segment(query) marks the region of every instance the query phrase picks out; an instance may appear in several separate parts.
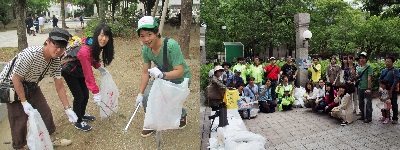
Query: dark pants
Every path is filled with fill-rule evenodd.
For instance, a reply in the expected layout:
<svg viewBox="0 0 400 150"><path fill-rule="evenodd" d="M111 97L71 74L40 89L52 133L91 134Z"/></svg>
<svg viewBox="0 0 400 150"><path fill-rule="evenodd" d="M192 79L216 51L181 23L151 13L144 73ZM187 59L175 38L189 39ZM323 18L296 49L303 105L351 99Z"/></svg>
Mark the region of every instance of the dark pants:
<svg viewBox="0 0 400 150"><path fill-rule="evenodd" d="M33 26L27 26L27 32L30 36L31 33L31 30L29 29Z"/></svg>
<svg viewBox="0 0 400 150"><path fill-rule="evenodd" d="M277 80L273 81L271 83L271 92L272 100L276 100L277 96L276 92L275 91L276 88L278 83L277 84Z"/></svg>
<svg viewBox="0 0 400 150"><path fill-rule="evenodd" d="M283 111L287 110L291 110L292 108L292 104L288 104L290 105L282 105L282 109Z"/></svg>
<svg viewBox="0 0 400 150"><path fill-rule="evenodd" d="M398 95L397 91L393 90L392 95L391 102L393 114L392 120L398 120L398 105L397 101L398 97L397 99L397 93Z"/></svg>
<svg viewBox="0 0 400 150"><path fill-rule="evenodd" d="M336 105L328 106L328 107L325 111L325 113L327 113L331 112L333 108L338 106L340 104L334 104Z"/></svg>
<svg viewBox="0 0 400 150"><path fill-rule="evenodd" d="M23 148L27 143L26 139L27 133L27 126L28 116L24 111L23 107L19 101L18 101L14 103L7 103L8 115L11 130L12 140L12 145L14 149L16 149ZM50 107L47 103L45 98L39 86L38 86L37 90L30 95L30 99L26 100L32 105L33 108L38 110L50 135L54 133L56 128L54 124L53 118Z"/></svg>
<svg viewBox="0 0 400 150"><path fill-rule="evenodd" d="M275 108L277 105L274 101L270 100L268 101L257 101L259 102L259 106L260 112L267 113L271 113L275 112Z"/></svg>
<svg viewBox="0 0 400 150"><path fill-rule="evenodd" d="M64 78L74 98L73 103L73 110L76 114L78 118L77 123L83 122L82 121L82 117L84 116L89 97L89 91L87 87L85 82L85 78L79 78L69 75L68 73L62 72L62 75Z"/></svg>
<svg viewBox="0 0 400 150"><path fill-rule="evenodd" d="M365 93L366 89L359 89L358 100L359 98L359 107L361 111L362 118L370 120L372 120L372 110L373 112L372 103L372 94L367 94ZM397 108L397 104L396 102L396 106ZM394 110L394 107L393 108Z"/></svg>
<svg viewBox="0 0 400 150"><path fill-rule="evenodd" d="M314 108L316 104L315 103L316 100L314 99L308 99L307 101L306 99L305 106L307 108Z"/></svg>

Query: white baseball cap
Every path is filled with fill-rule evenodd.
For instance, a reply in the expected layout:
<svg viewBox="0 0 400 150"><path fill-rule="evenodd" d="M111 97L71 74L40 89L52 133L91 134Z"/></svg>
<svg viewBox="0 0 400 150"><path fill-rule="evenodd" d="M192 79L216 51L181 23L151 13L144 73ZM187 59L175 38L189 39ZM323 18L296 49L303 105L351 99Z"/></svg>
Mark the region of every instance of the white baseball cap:
<svg viewBox="0 0 400 150"><path fill-rule="evenodd" d="M217 65L214 69L214 73L215 72L219 70L224 70L224 68L223 67L218 65L218 67Z"/></svg>
<svg viewBox="0 0 400 150"><path fill-rule="evenodd" d="M151 16L145 16L141 18L138 22L138 27L136 31L138 31L143 28L153 28L158 27L158 24L156 20Z"/></svg>

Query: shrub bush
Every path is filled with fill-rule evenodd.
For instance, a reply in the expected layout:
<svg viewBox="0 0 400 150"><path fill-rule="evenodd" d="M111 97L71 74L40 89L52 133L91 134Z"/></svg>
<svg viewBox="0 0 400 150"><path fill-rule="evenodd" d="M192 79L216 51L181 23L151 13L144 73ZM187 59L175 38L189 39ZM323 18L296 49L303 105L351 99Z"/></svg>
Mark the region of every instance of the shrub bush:
<svg viewBox="0 0 400 150"><path fill-rule="evenodd" d="M106 21L106 24L111 28L114 37L118 37L131 38L133 34L133 28L131 27L125 27L122 23L118 22L110 23L112 22ZM88 21L85 29L84 34L85 37L89 37L93 36L94 31L96 27L100 24L100 21L97 19L93 19L89 21Z"/></svg>

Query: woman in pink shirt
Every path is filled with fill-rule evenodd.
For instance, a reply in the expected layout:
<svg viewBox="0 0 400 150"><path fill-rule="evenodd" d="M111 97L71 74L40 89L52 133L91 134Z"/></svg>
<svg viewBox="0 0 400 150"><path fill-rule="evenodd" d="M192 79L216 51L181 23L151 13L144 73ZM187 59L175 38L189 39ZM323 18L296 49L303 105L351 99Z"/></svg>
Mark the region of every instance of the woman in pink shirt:
<svg viewBox="0 0 400 150"><path fill-rule="evenodd" d="M114 57L114 49L112 33L110 27L106 25L102 24L96 27L93 38L83 38L81 47L75 49L78 50L74 61L77 65L72 69L68 71L64 70L63 69L62 74L74 98L73 107L74 112L77 114L78 118L75 128L84 131L88 131L93 128L84 121L92 121L96 118L85 113L89 97L89 90L92 92L95 104L99 105L101 101L101 96L99 88L95 81L93 73L92 66L97 69L101 72L108 72L105 68L101 67L100 60L100 53L102 53L102 59L104 66L109 65L112 61ZM72 49L68 56L73 51Z"/></svg>

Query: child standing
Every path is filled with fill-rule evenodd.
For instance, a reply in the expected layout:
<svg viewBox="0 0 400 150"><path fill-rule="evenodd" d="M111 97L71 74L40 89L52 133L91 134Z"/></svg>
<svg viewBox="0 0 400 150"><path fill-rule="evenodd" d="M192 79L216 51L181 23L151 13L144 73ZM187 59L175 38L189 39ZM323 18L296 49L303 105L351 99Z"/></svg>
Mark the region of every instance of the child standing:
<svg viewBox="0 0 400 150"><path fill-rule="evenodd" d="M386 106L386 108L382 109L381 108L382 116L380 120L383 124L387 124L389 120L390 114L391 105L391 101L390 99L392 95L391 96L391 92L389 92L390 87L388 81L386 80L381 80L380 83L379 94L380 92L380 98L379 98L381 102L383 102Z"/></svg>

